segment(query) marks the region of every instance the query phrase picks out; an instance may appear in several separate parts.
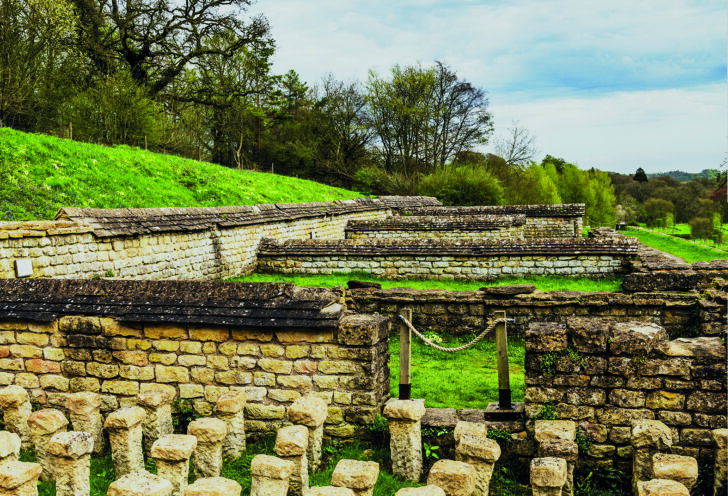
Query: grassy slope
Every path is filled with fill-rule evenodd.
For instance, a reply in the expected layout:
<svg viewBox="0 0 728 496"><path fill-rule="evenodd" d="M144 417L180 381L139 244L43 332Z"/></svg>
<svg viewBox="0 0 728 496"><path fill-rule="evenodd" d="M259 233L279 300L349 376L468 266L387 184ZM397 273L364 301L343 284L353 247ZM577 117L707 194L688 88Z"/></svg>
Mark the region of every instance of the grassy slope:
<svg viewBox="0 0 728 496"><path fill-rule="evenodd" d="M101 208L125 208L248 205L262 203L328 201L358 197L359 193L332 187L309 181L273 174L234 170L211 164L169 155L163 155L125 146L107 147L15 131L7 128L0 129L0 220L52 219L57 209L62 206Z"/></svg>
<svg viewBox="0 0 728 496"><path fill-rule="evenodd" d="M698 261L711 261L717 259L724 259L728 258L727 252L706 247L672 236L666 235L635 229L627 229L621 232L627 236L633 236L638 238L640 242L653 248L672 254L681 258L690 263Z"/></svg>

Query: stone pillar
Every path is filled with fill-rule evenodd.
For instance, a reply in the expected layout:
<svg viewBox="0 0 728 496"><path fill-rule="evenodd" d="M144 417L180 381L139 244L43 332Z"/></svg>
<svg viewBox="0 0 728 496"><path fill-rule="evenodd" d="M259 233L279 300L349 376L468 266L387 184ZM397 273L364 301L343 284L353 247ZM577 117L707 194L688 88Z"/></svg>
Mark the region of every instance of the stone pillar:
<svg viewBox="0 0 728 496"><path fill-rule="evenodd" d="M37 485L38 478L42 470L40 464L15 461L8 461L0 466L0 495L5 496L38 496Z"/></svg>
<svg viewBox="0 0 728 496"><path fill-rule="evenodd" d="M535 422L535 438L538 444L538 456L544 458L563 458L567 463L567 468L566 481L562 489L563 496L572 496L573 492L573 476L575 464L578 458L578 446L575 442L576 436L576 422L561 420L556 421L540 420Z"/></svg>
<svg viewBox="0 0 728 496"><path fill-rule="evenodd" d="M454 439L457 444L461 437L465 434L472 435L478 437L487 437L487 426L483 423L476 422L458 421L455 427L453 434Z"/></svg>
<svg viewBox="0 0 728 496"><path fill-rule="evenodd" d="M289 485L288 494L294 496L301 496L308 489L309 485L307 451L309 441L308 436L308 427L301 425L282 427L278 430L275 445L275 452L281 459L290 461L294 464L294 468L289 480Z"/></svg>
<svg viewBox="0 0 728 496"><path fill-rule="evenodd" d="M483 436L475 436L467 434L461 435L456 447L456 460L467 463L474 467L476 471L476 485L472 496L488 496L489 492L489 483L492 476L494 464L499 458L501 453L500 447L496 441Z"/></svg>
<svg viewBox="0 0 728 496"><path fill-rule="evenodd" d="M190 423L188 427L188 434L197 437L197 445L194 455L193 461L195 478L200 478L219 477L222 469L222 446L227 432L227 428L224 422L218 419L210 417L204 417Z"/></svg>
<svg viewBox="0 0 728 496"><path fill-rule="evenodd" d="M0 464L9 461L17 461L21 446L21 442L20 438L17 434L6 431L0 431Z"/></svg>
<svg viewBox="0 0 728 496"><path fill-rule="evenodd" d="M242 488L237 482L226 478L218 477L206 478L196 480L193 484L187 487L184 496L240 496Z"/></svg>
<svg viewBox="0 0 728 496"><path fill-rule="evenodd" d="M354 496L354 492L350 489L342 487L328 486L320 486L318 487L312 487L304 493L304 496Z"/></svg>
<svg viewBox="0 0 728 496"><path fill-rule="evenodd" d="M286 496L289 484L289 478L295 468L292 462L275 457L259 454L252 459L251 466L251 473L252 479L250 496Z"/></svg>
<svg viewBox="0 0 728 496"><path fill-rule="evenodd" d="M19 386L12 385L0 389L0 407L3 409L5 426L8 431L16 434L21 438L21 449L30 449L33 445L27 421L31 413L32 409L28 394L25 389Z"/></svg>
<svg viewBox="0 0 728 496"><path fill-rule="evenodd" d="M189 461L191 456L197 445L197 439L195 436L174 434L168 434L158 439L154 444L151 450L151 457L155 460L157 468L157 475L169 481L173 487L172 496L183 496L187 485L189 470Z"/></svg>
<svg viewBox="0 0 728 496"><path fill-rule="evenodd" d="M428 485L426 486L400 489L394 496L446 496L446 493L440 487L433 485Z"/></svg>
<svg viewBox="0 0 728 496"><path fill-rule="evenodd" d="M237 460L246 449L246 441L244 423L244 410L246 403L246 394L242 391L231 391L222 394L216 403L215 409L217 417L224 422L227 426L228 431L223 444L223 455L224 459Z"/></svg>
<svg viewBox="0 0 728 496"><path fill-rule="evenodd" d="M653 457L653 476L655 479L672 480L678 482L683 485L689 490L694 486L697 481L698 475L698 465L695 458L688 456L677 455L661 453L656 453Z"/></svg>
<svg viewBox="0 0 728 496"><path fill-rule="evenodd" d="M144 460L142 446L142 424L145 414L144 410L140 407L126 407L115 411L108 416L104 425L109 434L113 460L117 478L136 472L144 471Z"/></svg>
<svg viewBox="0 0 728 496"><path fill-rule="evenodd" d="M171 496L172 492L172 486L170 482L160 477L142 470L131 473L125 475L111 484L107 492L107 496Z"/></svg>
<svg viewBox="0 0 728 496"><path fill-rule="evenodd" d="M50 439L56 434L60 432L65 432L68 421L65 416L61 411L54 409L43 409L32 413L28 418L28 425L35 448L37 462L41 465L42 469L40 480L50 481L55 479L52 456L47 450Z"/></svg>
<svg viewBox="0 0 728 496"><path fill-rule="evenodd" d="M561 458L547 457L532 459L530 469L530 480L533 492L533 496L562 496L562 489L566 482L567 476L567 461Z"/></svg>
<svg viewBox="0 0 728 496"><path fill-rule="evenodd" d="M93 450L93 438L90 433L70 431L58 433L52 437L48 445L48 451L53 456L53 460L56 480L56 496L88 496L90 492L90 455Z"/></svg>
<svg viewBox="0 0 728 496"><path fill-rule="evenodd" d="M163 391L149 391L138 394L137 398L137 404L145 410L146 415L143 425L143 436L145 453L149 454L155 442L163 436L173 433L172 414L171 408L172 396Z"/></svg>
<svg viewBox="0 0 728 496"><path fill-rule="evenodd" d="M66 399L65 406L68 411L73 430L87 432L92 434L94 454L102 454L104 451L105 443L103 435L103 419L100 411L101 403L101 396L97 393L85 391L69 394Z"/></svg>
<svg viewBox="0 0 728 496"><path fill-rule="evenodd" d="M337 464L333 472L331 482L331 486L344 487L349 488L354 492L355 496L372 496L374 484L376 483L379 473L379 464L375 462L361 461L342 459Z"/></svg>
<svg viewBox="0 0 728 496"><path fill-rule="evenodd" d="M434 485L439 487L444 491L447 496L471 496L475 490L477 478L477 474L475 468L469 464L464 462L443 459L438 461L431 467L427 482L428 485Z"/></svg>
<svg viewBox="0 0 728 496"><path fill-rule="evenodd" d="M422 465L421 419L425 412L424 400L408 400L390 399L384 407L383 414L388 419L390 435L390 447L392 462L392 470L394 475L402 479L418 483L422 475Z"/></svg>
<svg viewBox="0 0 728 496"><path fill-rule="evenodd" d="M307 454L309 465L309 473L315 472L318 468L320 463L323 434L323 425L325 420L328 415L328 408L325 402L321 398L310 395L297 399L289 408L288 413L289 419L292 423L306 426L309 431L309 441Z"/></svg>
<svg viewBox="0 0 728 496"><path fill-rule="evenodd" d="M728 465L728 428L714 429L711 434L716 449L715 456L714 481L714 496L724 496L728 491L727 477Z"/></svg>
<svg viewBox="0 0 728 496"><path fill-rule="evenodd" d="M653 479L648 481L642 481L637 483L636 496L689 496L689 491L681 484L675 481L658 479Z"/></svg>
<svg viewBox="0 0 728 496"><path fill-rule="evenodd" d="M654 454L659 452L668 450L672 445L671 431L665 424L659 421L651 420L639 420L632 422L631 444L633 448L633 470L632 483L633 491L637 492L637 483L641 481L648 481L654 478L653 470L652 466Z"/></svg>

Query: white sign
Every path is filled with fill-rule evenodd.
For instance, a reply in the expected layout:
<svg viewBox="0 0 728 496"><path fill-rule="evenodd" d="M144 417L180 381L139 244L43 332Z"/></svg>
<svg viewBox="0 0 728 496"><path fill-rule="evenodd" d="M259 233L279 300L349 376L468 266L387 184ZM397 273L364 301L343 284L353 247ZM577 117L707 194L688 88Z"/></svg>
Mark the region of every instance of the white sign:
<svg viewBox="0 0 728 496"><path fill-rule="evenodd" d="M33 266L32 259L15 259L15 265L16 277L20 278L23 277L28 277L33 275Z"/></svg>

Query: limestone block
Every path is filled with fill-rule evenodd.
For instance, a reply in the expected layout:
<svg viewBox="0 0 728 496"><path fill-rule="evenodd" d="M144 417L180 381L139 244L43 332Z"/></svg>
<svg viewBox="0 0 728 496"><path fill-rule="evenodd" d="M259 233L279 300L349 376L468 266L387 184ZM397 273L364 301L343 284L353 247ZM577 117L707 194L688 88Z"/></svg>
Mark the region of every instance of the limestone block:
<svg viewBox="0 0 728 496"><path fill-rule="evenodd" d="M535 423L535 438L537 442L541 442L547 440L562 439L560 440L574 441L576 437L576 424L574 421L566 420L537 420Z"/></svg>
<svg viewBox="0 0 728 496"><path fill-rule="evenodd" d="M146 415L143 425L143 433L145 452L150 453L154 442L160 438L173 432L171 404L173 399L173 396L163 391L156 391L153 390L140 393L137 397L137 402L140 407L144 408Z"/></svg>
<svg viewBox="0 0 728 496"><path fill-rule="evenodd" d="M425 412L424 400L408 400L390 399L385 406L383 413L389 420L390 442L390 448L392 460L392 468L394 475L409 481L418 482L422 476L421 427L420 420Z"/></svg>
<svg viewBox="0 0 728 496"><path fill-rule="evenodd" d="M223 443L223 458L235 460L239 458L246 448L246 440L244 424L245 420L244 411L247 399L245 391L233 390L222 394L218 399L216 403L215 410L218 418L227 424L227 434Z"/></svg>
<svg viewBox="0 0 728 496"><path fill-rule="evenodd" d="M108 431L110 440L113 460L117 477L122 477L128 474L145 470L142 446L142 425L145 415L144 409L140 407L125 407L111 413L107 418L103 427Z"/></svg>
<svg viewBox="0 0 728 496"><path fill-rule="evenodd" d="M379 464L375 462L361 461L342 459L337 464L332 475L331 486L346 487L352 490L356 496L371 496L373 493L373 488L379 474Z"/></svg>
<svg viewBox="0 0 728 496"><path fill-rule="evenodd" d="M431 468L427 480L427 485L434 485L439 487L444 491L447 496L470 496L475 490L477 479L477 474L475 468L469 464L464 462L443 459L436 462Z"/></svg>
<svg viewBox="0 0 728 496"><path fill-rule="evenodd" d="M653 455L658 452L668 450L672 445L672 436L670 428L660 421L648 420L639 420L633 422L630 442L634 451L633 460L633 473L632 480L633 490L637 491L637 483L640 482L648 481L654 478L653 469Z"/></svg>
<svg viewBox="0 0 728 496"><path fill-rule="evenodd" d="M103 423L103 419L100 410L102 400L100 395L93 392L84 391L70 394L66 397L65 406L68 411L74 431L88 432L92 435L94 443L94 454L102 454L104 450Z"/></svg>
<svg viewBox="0 0 728 496"><path fill-rule="evenodd" d="M453 434L456 443L458 442L463 434L467 434L480 437L486 437L487 433L487 428L484 423L476 422L458 421L455 427Z"/></svg>
<svg viewBox="0 0 728 496"><path fill-rule="evenodd" d="M658 325L649 323L639 322L626 322L622 323L617 323L612 326L612 332L610 346L611 353L618 355L623 353L632 355L641 354L648 354L659 344L666 342L668 337L665 329Z"/></svg>
<svg viewBox="0 0 728 496"><path fill-rule="evenodd" d="M90 492L90 455L93 450L93 436L89 433L72 431L55 434L50 440L48 446L48 452L52 454L56 481L56 496L88 496Z"/></svg>
<svg viewBox="0 0 728 496"><path fill-rule="evenodd" d="M558 496L562 494L562 489L567 479L567 463L564 459L549 457L543 458L535 458L531 462L530 480L534 496Z"/></svg>
<svg viewBox="0 0 728 496"><path fill-rule="evenodd" d="M689 492L685 486L675 481L670 480L652 479L653 480L638 482L636 496L689 496Z"/></svg>
<svg viewBox="0 0 728 496"><path fill-rule="evenodd" d="M496 441L483 436L476 436L468 434L462 434L456 446L456 460L470 464L475 468L477 474L475 491L473 493L474 496L487 496L489 493L489 483L492 476L494 464L500 456L501 452L499 445Z"/></svg>
<svg viewBox="0 0 728 496"><path fill-rule="evenodd" d="M286 496L289 484L289 479L294 469L294 464L290 461L266 455L261 454L255 456L251 463L251 496Z"/></svg>
<svg viewBox="0 0 728 496"><path fill-rule="evenodd" d="M312 487L304 493L304 496L354 496L354 492L350 489L342 487L328 486L321 486L319 487Z"/></svg>
<svg viewBox="0 0 728 496"><path fill-rule="evenodd" d="M567 334L565 326L560 323L535 322L530 324L526 334L526 351L541 352L564 351L567 347Z"/></svg>
<svg viewBox="0 0 728 496"><path fill-rule="evenodd" d="M55 479L52 456L48 451L48 444L50 440L55 434L66 430L68 422L65 416L61 411L54 409L43 409L32 413L28 418L28 425L35 448L37 461L43 468L39 479L48 481Z"/></svg>
<svg viewBox="0 0 728 496"><path fill-rule="evenodd" d="M320 398L312 395L308 395L298 399L289 407L288 412L289 420L295 424L305 425L309 430L309 441L307 455L309 466L309 473L316 471L320 463L323 434L323 425L328 414L328 408L326 402Z"/></svg>
<svg viewBox="0 0 728 496"><path fill-rule="evenodd" d="M187 487L183 496L239 496L241 492L242 488L237 482L226 478L218 477L206 478L196 480L193 484Z"/></svg>
<svg viewBox="0 0 728 496"><path fill-rule="evenodd" d="M151 457L155 460L157 468L157 475L169 481L173 487L172 496L180 496L184 495L189 473L189 460L197 445L197 439L195 436L175 434L168 434L158 439L151 448Z"/></svg>
<svg viewBox="0 0 728 496"><path fill-rule="evenodd" d="M227 427L225 423L217 418L208 417L204 417L190 423L188 427L188 434L197 437L197 447L195 451L193 461L195 478L215 477L219 477L222 469L222 448L223 442L227 433Z"/></svg>
<svg viewBox="0 0 728 496"><path fill-rule="evenodd" d="M539 457L545 457L562 458L569 462L575 462L578 458L578 447L576 442L559 439L548 439L539 443L538 452Z"/></svg>
<svg viewBox="0 0 728 496"><path fill-rule="evenodd" d="M413 422L416 422L421 420L425 413L425 405L424 400L412 399L414 400L402 400L393 398L387 401L382 414L389 419L402 420Z"/></svg>
<svg viewBox="0 0 728 496"><path fill-rule="evenodd" d="M682 484L689 490L697 482L698 474L698 465L696 459L692 457L671 454L657 453L653 455L653 475L655 479L673 480Z"/></svg>
<svg viewBox="0 0 728 496"><path fill-rule="evenodd" d="M439 487L434 485L428 485L420 487L412 488L404 488L399 490L394 496L446 496L445 491Z"/></svg>
<svg viewBox="0 0 728 496"><path fill-rule="evenodd" d="M288 495L301 496L308 489L309 483L308 470L307 449L309 440L308 435L308 427L301 425L295 425L282 428L278 430L275 445L275 452L282 459L290 461L294 464L294 469L289 479L289 484Z"/></svg>
<svg viewBox="0 0 728 496"><path fill-rule="evenodd" d="M163 478L149 473L143 470L125 475L111 484L107 492L107 496L171 496L173 488L171 483Z"/></svg>
<svg viewBox="0 0 728 496"><path fill-rule="evenodd" d="M21 446L21 442L20 438L17 434L6 431L0 431L0 464L1 464L7 461L17 461Z"/></svg>
<svg viewBox="0 0 728 496"><path fill-rule="evenodd" d="M727 485L728 457L728 428L714 429L711 434L714 444L716 448L714 476L714 496L722 496L726 493Z"/></svg>
<svg viewBox="0 0 728 496"><path fill-rule="evenodd" d="M27 391L23 387L13 385L0 388L0 407L3 411L5 425L7 430L16 434L20 437L21 441L22 449L28 449L33 445L27 421L32 411L32 408Z"/></svg>
<svg viewBox="0 0 728 496"><path fill-rule="evenodd" d="M10 496L37 496L37 481L42 469L40 464L15 461L10 461L0 465L0 494Z"/></svg>

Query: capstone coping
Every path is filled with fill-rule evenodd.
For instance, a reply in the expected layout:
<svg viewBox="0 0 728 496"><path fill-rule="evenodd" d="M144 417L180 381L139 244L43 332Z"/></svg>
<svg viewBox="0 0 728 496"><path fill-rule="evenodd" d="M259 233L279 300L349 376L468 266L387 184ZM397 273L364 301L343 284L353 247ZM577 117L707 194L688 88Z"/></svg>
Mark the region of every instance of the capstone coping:
<svg viewBox="0 0 728 496"><path fill-rule="evenodd" d="M70 394L66 397L65 406L69 411L75 414L88 414L99 409L102 403L101 396L97 393L85 391Z"/></svg>
<svg viewBox="0 0 728 496"><path fill-rule="evenodd" d="M319 487L312 487L304 492L304 496L356 496L354 492L351 489L343 487L327 486L321 486Z"/></svg>
<svg viewBox="0 0 728 496"><path fill-rule="evenodd" d="M50 440L47 448L49 453L54 456L75 459L88 455L93 451L94 441L92 434L87 432L73 431L68 432L63 432L55 434Z"/></svg>
<svg viewBox="0 0 728 496"><path fill-rule="evenodd" d="M643 354L648 354L659 344L667 341L668 337L666 330L662 327L656 324L641 322L621 322L611 326L611 335L610 350L613 354L618 355L623 353L632 355Z"/></svg>
<svg viewBox="0 0 728 496"><path fill-rule="evenodd" d="M474 467L468 463L445 459L436 462L431 468L427 480L427 485L435 485L443 489L448 496L470 496L475 489L477 477L477 473Z"/></svg>
<svg viewBox="0 0 728 496"><path fill-rule="evenodd" d="M288 416L290 421L296 424L301 424L310 427L318 427L322 425L328 415L328 408L326 402L320 398L312 395L308 395L300 398L293 402L288 411Z"/></svg>
<svg viewBox="0 0 728 496"><path fill-rule="evenodd" d="M222 442L227 434L228 429L224 421L218 419L213 417L204 417L191 422L188 426L188 434L196 437L199 443L218 443Z"/></svg>
<svg viewBox="0 0 728 496"><path fill-rule="evenodd" d="M286 457L301 456L306 452L308 445L308 441L309 431L307 427L303 425L294 425L281 428L278 430L275 445L275 451L279 457Z"/></svg>
<svg viewBox="0 0 728 496"><path fill-rule="evenodd" d="M130 429L142 423L146 417L146 413L143 408L136 406L130 407L123 407L111 413L106 419L104 426L105 429Z"/></svg>
<svg viewBox="0 0 728 496"><path fill-rule="evenodd" d="M535 438L537 442L548 440L558 439L570 441L574 441L576 437L576 422L568 420L537 420L535 423Z"/></svg>
<svg viewBox="0 0 728 496"><path fill-rule="evenodd" d="M456 448L457 454L482 460L489 463L493 463L498 460L501 454L501 448L495 440L484 437L467 434L462 434Z"/></svg>
<svg viewBox="0 0 728 496"><path fill-rule="evenodd" d="M137 397L137 403L141 406L151 408L158 408L172 402L173 398L173 395L165 391L157 390L151 390L140 393Z"/></svg>
<svg viewBox="0 0 728 496"><path fill-rule="evenodd" d="M25 389L16 385L12 385L0 388L0 407L5 408L10 408L19 406L29 400L29 395Z"/></svg>
<svg viewBox="0 0 728 496"><path fill-rule="evenodd" d="M169 434L163 436L155 441L152 447L151 452L152 458L170 461L184 461L189 459L197 446L198 439L193 435Z"/></svg>
<svg viewBox="0 0 728 496"><path fill-rule="evenodd" d="M344 487L360 490L365 490L373 487L379 475L379 465L377 462L342 459L337 464L332 475L331 485L335 486Z"/></svg>
<svg viewBox="0 0 728 496"><path fill-rule="evenodd" d="M685 486L676 481L660 479L651 479L653 480L638 482L637 485L637 496L689 496L689 491Z"/></svg>
<svg viewBox="0 0 728 496"><path fill-rule="evenodd" d="M173 490L173 486L169 481L146 471L138 471L126 475L117 480L110 485L106 496L169 496Z"/></svg>
<svg viewBox="0 0 728 496"><path fill-rule="evenodd" d="M460 440L463 435L469 435L479 437L487 437L487 427L484 423L478 422L458 421L455 427L453 434L456 444Z"/></svg>
<svg viewBox="0 0 728 496"><path fill-rule="evenodd" d="M21 447L21 439L17 434L6 431L0 431L0 458L5 458L13 454L18 455Z"/></svg>
<svg viewBox="0 0 728 496"><path fill-rule="evenodd" d="M263 454L259 454L254 457L251 462L251 476L265 477L271 479L275 479L279 480L288 479L293 472L295 465L292 461L284 460L280 458Z"/></svg>
<svg viewBox="0 0 728 496"><path fill-rule="evenodd" d="M41 465L37 463L32 463L16 461L8 461L0 465L0 488L11 490L19 487L28 482L38 478L42 471Z"/></svg>
<svg viewBox="0 0 728 496"><path fill-rule="evenodd" d="M233 480L221 477L199 478L192 484L188 486L185 491L184 496L239 496L241 492L242 488L240 484Z"/></svg>
<svg viewBox="0 0 728 496"><path fill-rule="evenodd" d="M530 467L530 481L532 486L545 487L561 487L565 484L567 476L567 463L565 459L550 457L532 459Z"/></svg>
<svg viewBox="0 0 728 496"><path fill-rule="evenodd" d="M631 444L634 449L647 449L666 450L672 446L672 437L670 429L663 422L655 420L637 420L632 422Z"/></svg>
<svg viewBox="0 0 728 496"><path fill-rule="evenodd" d="M403 488L398 491L394 496L446 496L445 491L439 487L434 485L426 485L428 486L417 487Z"/></svg>
<svg viewBox="0 0 728 496"><path fill-rule="evenodd" d="M415 422L421 420L425 413L425 401L421 399L402 400L400 399L393 398L388 400L384 408L383 413L384 416L390 419L401 420L406 420L411 422Z"/></svg>
<svg viewBox="0 0 728 496"><path fill-rule="evenodd" d="M716 429L711 432L711 438L718 448L724 450L728 448L728 428L722 428L720 429Z"/></svg>
<svg viewBox="0 0 728 496"><path fill-rule="evenodd" d="M247 399L245 391L233 390L224 393L219 397L215 408L218 413L228 413L232 414L237 413L244 409Z"/></svg>
<svg viewBox="0 0 728 496"><path fill-rule="evenodd" d="M697 481L698 475L698 464L696 459L690 456L686 456L662 453L657 453L653 455L653 468L654 478L659 479L675 480L686 486L687 488L691 488Z"/></svg>
<svg viewBox="0 0 728 496"><path fill-rule="evenodd" d="M30 414L27 420L29 428L37 435L46 435L57 432L60 429L65 427L69 423L64 414L60 411L56 409L41 409Z"/></svg>
<svg viewBox="0 0 728 496"><path fill-rule="evenodd" d="M390 317L380 315L358 314L345 315L339 322L337 337L338 343L349 346L371 346L378 343L388 336L389 330Z"/></svg>
<svg viewBox="0 0 728 496"><path fill-rule="evenodd" d="M574 442L561 439L547 439L539 442L538 453L539 457L549 457L562 458L568 461L576 461L578 458L578 445Z"/></svg>

